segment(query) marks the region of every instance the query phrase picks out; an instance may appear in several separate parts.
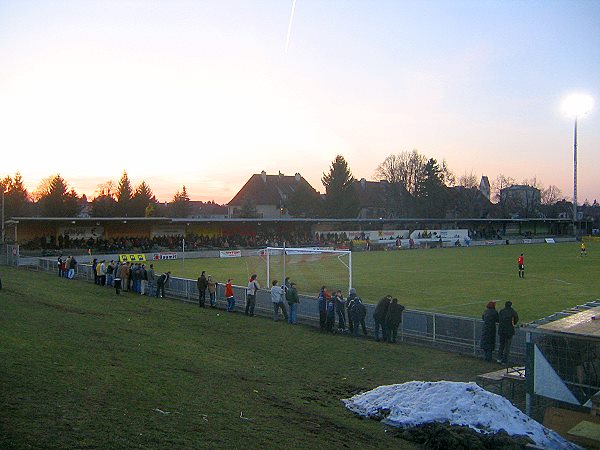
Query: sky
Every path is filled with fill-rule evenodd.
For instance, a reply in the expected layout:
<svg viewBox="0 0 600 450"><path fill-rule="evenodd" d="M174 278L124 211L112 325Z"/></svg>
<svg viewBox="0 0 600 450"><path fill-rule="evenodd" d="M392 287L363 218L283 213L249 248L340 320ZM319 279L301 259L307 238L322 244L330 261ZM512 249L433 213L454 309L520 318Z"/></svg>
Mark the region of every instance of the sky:
<svg viewBox="0 0 600 450"><path fill-rule="evenodd" d="M32 192L42 179L59 172L75 190L93 198L100 184L118 180L125 169L134 185L146 180L161 201L169 201L184 184L192 199L228 203L254 172L300 174L323 193L322 176L338 153L345 157L355 177L374 180L376 167L390 154L416 149L428 157L445 160L455 174L487 175L493 181L500 173L520 180L535 178L545 186L557 185L570 200L573 190L573 119L565 116L560 105L571 92L585 92L594 98L595 108L578 122L578 200L600 198L600 2L592 0L538 1L438 0L297 0L287 52L286 41L293 0L50 1L0 0L0 177L20 172Z"/></svg>

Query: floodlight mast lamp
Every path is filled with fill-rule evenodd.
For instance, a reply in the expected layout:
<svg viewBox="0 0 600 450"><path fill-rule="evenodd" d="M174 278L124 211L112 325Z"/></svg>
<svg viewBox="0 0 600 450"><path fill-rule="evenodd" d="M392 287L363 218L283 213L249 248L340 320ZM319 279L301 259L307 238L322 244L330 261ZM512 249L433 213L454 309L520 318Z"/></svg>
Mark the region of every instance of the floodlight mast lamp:
<svg viewBox="0 0 600 450"><path fill-rule="evenodd" d="M593 101L591 97L585 94L573 94L566 98L563 104L564 112L569 116L574 118L573 160L573 229L574 235L577 236L577 227L576 223L577 219L577 148L578 144L577 140L578 136L578 119L590 112L593 106Z"/></svg>

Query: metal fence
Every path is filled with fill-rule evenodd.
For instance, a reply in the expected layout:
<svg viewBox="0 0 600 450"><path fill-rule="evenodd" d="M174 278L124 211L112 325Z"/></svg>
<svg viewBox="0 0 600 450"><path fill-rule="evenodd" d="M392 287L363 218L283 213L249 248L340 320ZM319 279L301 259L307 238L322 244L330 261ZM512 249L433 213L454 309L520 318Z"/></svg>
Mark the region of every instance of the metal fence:
<svg viewBox="0 0 600 450"><path fill-rule="evenodd" d="M483 323L481 319L414 310L405 310L398 334L399 340L477 356L483 355L480 349L480 339ZM199 295L196 280L172 277L165 287L165 296L197 304ZM312 326L319 326L319 315L317 298L301 295L297 311L299 321ZM255 315L271 316L273 312L270 290L258 290L256 297ZM525 355L525 333L518 329L512 341L511 354L514 362L523 362ZM47 272L54 272L58 275L57 260L36 257L37 263L34 268ZM75 278L88 281L94 280L94 276L91 266L87 264L77 264L75 271ZM247 291L246 286L233 286L237 311L244 311ZM366 323L370 336L374 328L373 314L375 305L364 303L367 309ZM217 306L224 308L226 304L224 293L225 284L219 284L217 290Z"/></svg>

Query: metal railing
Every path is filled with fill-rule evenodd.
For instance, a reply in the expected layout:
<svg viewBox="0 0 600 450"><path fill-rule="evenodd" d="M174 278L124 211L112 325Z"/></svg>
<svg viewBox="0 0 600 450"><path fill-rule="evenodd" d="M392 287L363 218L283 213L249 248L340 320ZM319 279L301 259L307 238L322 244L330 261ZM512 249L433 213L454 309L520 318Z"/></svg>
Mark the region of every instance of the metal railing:
<svg viewBox="0 0 600 450"><path fill-rule="evenodd" d="M398 340L434 347L445 350L481 356L480 343L483 321L479 319L417 310L404 310L403 320L398 331ZM165 287L165 296L196 304L199 296L196 280L176 277L172 277ZM313 326L319 326L318 302L315 297L300 295L300 303L297 310L297 315L300 322ZM256 297L255 315L271 316L273 312L270 290L258 290ZM518 329L512 340L511 353L513 361L522 361L525 356L525 333ZM87 264L77 264L75 271L75 278L92 282L94 276L91 266ZM53 259L37 258L36 269L58 274L57 262ZM247 288L243 286L233 286L236 301L236 310L244 312ZM367 310L365 322L370 335L373 335L374 324L373 315L375 305L364 303ZM224 284L219 283L217 289L217 306L225 308Z"/></svg>

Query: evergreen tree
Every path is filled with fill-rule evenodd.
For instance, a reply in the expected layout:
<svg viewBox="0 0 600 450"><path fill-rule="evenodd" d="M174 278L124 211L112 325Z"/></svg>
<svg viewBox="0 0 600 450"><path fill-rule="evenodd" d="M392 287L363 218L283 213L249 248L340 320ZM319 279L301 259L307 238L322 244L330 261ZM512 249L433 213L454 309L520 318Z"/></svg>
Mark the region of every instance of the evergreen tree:
<svg viewBox="0 0 600 450"><path fill-rule="evenodd" d="M118 185L116 194L117 208L116 207L117 214L123 217L126 217L130 215L130 208L131 200L133 195L131 183L126 171L124 171Z"/></svg>
<svg viewBox="0 0 600 450"><path fill-rule="evenodd" d="M444 182L446 177L446 168L440 167L438 161L431 157L427 162L424 169L424 175L417 188L416 196L423 218L441 218L445 217L448 200L448 193L447 188Z"/></svg>
<svg viewBox="0 0 600 450"><path fill-rule="evenodd" d="M321 209L321 205L322 201L319 194L306 183L301 183L293 193L289 195L286 206L290 215L297 217L318 217Z"/></svg>
<svg viewBox="0 0 600 450"><path fill-rule="evenodd" d="M181 192L178 191L175 195L170 205L170 213L172 217L186 217L189 215L190 205L190 200L185 186L183 186Z"/></svg>
<svg viewBox="0 0 600 450"><path fill-rule="evenodd" d="M357 193L353 185L355 181L346 161L342 155L337 155L330 167L329 172L323 174L322 180L326 193L323 215L326 217L337 218L353 218L357 216L359 211L359 202Z"/></svg>
<svg viewBox="0 0 600 450"><path fill-rule="evenodd" d="M116 217L117 203L113 197L109 195L100 195L92 200L91 205L91 211L90 215L93 217Z"/></svg>
<svg viewBox="0 0 600 450"><path fill-rule="evenodd" d="M78 195L72 188L69 192L66 181L58 174L42 182L41 188L38 192L38 203L40 207L41 214L46 217L75 217L79 212L80 208Z"/></svg>
<svg viewBox="0 0 600 450"><path fill-rule="evenodd" d="M157 201L151 189L148 184L143 180L136 188L131 199L130 212L131 216L137 217L141 217L146 216L146 209L151 205L157 203Z"/></svg>
<svg viewBox="0 0 600 450"><path fill-rule="evenodd" d="M31 203L29 194L23 183L22 178L18 171L12 179L9 175L0 181L0 189L4 189L4 218L29 216L31 209Z"/></svg>

